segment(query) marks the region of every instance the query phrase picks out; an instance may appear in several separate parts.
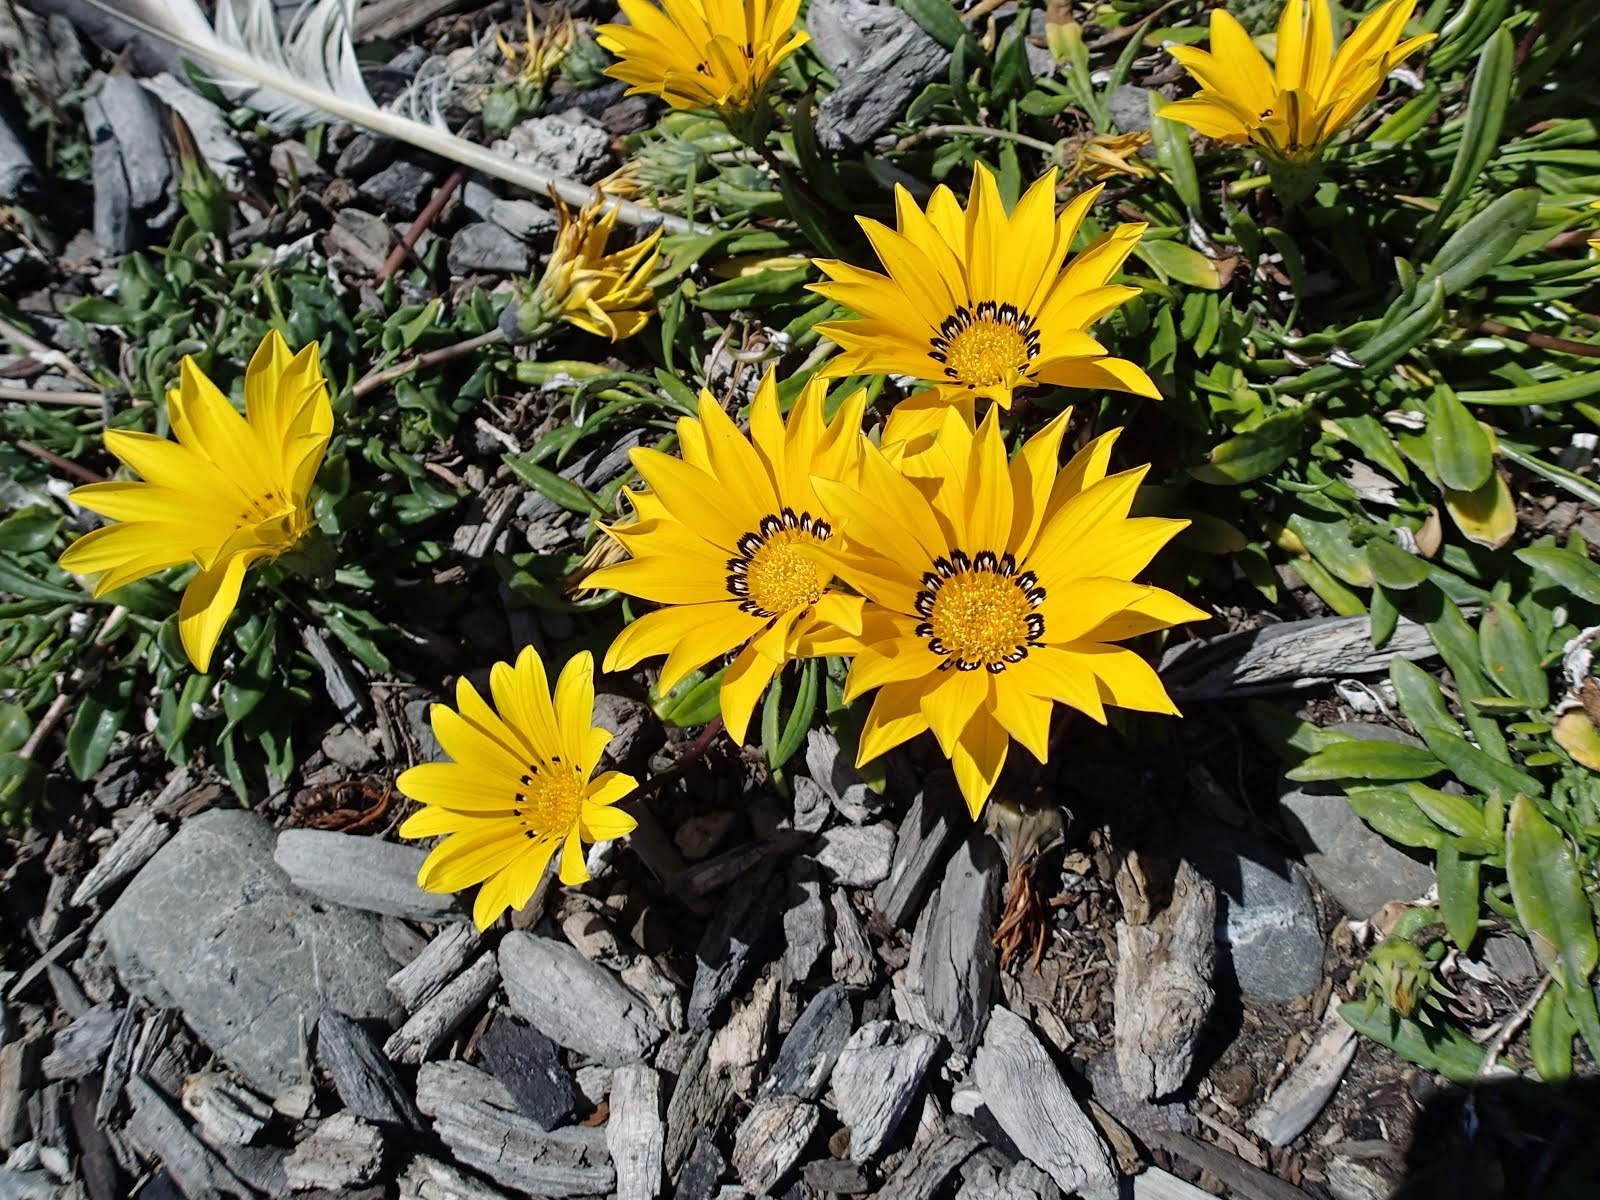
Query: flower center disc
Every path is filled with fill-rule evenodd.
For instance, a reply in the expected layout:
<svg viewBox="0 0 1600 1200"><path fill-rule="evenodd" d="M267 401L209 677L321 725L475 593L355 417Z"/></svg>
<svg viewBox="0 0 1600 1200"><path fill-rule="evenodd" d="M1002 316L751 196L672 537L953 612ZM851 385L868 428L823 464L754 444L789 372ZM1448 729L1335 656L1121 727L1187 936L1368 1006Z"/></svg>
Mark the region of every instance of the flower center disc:
<svg viewBox="0 0 1600 1200"><path fill-rule="evenodd" d="M748 594L749 601L765 613L775 615L811 605L822 596L828 581L817 566L796 544L802 540L815 540L800 532L785 530L762 544L752 557L747 568Z"/></svg>
<svg viewBox="0 0 1600 1200"><path fill-rule="evenodd" d="M558 760L544 767L530 763L528 770L519 780L522 790L516 793L513 814L524 827L524 836L533 839L545 834L565 835L578 821L586 788L579 769L573 766L564 766Z"/></svg>
<svg viewBox="0 0 1600 1200"><path fill-rule="evenodd" d="M803 546L823 543L831 537L831 527L825 520L814 518L807 512L797 514L787 506L780 513L763 516L756 531L744 534L738 541L738 555L726 561L729 574L724 581L729 594L739 600L740 611L765 619L812 605L823 595L832 576L805 553Z"/></svg>
<svg viewBox="0 0 1600 1200"><path fill-rule="evenodd" d="M1017 573L1013 555L983 551L971 557L961 550L953 550L949 558L936 559L933 570L925 574L915 602L918 615L924 618L914 632L927 640L929 649L947 659L940 669L952 666L964 671L984 668L995 675L1026 657L1030 648L1042 645L1044 617L1035 610L1044 602L1045 592L1031 572Z"/></svg>
<svg viewBox="0 0 1600 1200"><path fill-rule="evenodd" d="M1011 382L1024 373L1039 351L1039 339L1031 318L1013 305L984 301L973 310L961 307L941 325L940 336L931 339L932 357L944 365L944 375L957 382L974 386L992 386Z"/></svg>

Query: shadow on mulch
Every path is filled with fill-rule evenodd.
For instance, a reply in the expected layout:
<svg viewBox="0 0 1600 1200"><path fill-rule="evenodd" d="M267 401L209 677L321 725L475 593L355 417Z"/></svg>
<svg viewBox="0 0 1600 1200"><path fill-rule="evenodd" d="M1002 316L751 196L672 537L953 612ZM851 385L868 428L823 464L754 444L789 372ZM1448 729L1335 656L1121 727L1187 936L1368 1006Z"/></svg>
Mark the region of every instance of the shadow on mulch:
<svg viewBox="0 0 1600 1200"><path fill-rule="evenodd" d="M1482 1084L1471 1089L1443 1089L1430 1098L1418 1116L1406 1158L1403 1180L1389 1200L1591 1200L1600 1195L1600 1080L1576 1080L1564 1085L1543 1085L1524 1080Z"/></svg>

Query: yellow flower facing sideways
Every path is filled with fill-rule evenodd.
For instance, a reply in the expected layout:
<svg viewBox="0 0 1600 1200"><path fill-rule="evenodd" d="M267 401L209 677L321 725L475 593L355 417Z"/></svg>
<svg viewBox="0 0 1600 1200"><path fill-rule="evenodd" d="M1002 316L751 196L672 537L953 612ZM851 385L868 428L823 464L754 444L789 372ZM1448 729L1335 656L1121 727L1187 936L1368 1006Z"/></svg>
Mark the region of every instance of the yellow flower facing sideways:
<svg viewBox="0 0 1600 1200"><path fill-rule="evenodd" d="M751 410L749 439L707 391L702 393L698 420L686 417L677 422L682 459L648 449L634 449L631 460L652 490L628 494L639 520L607 529L630 554L630 560L589 575L587 586L613 589L663 605L629 624L608 648L605 670L625 669L647 657L666 654L657 687L667 692L695 669L738 648L720 688L721 712L730 737L742 744L754 705L785 661L811 656L813 639L836 628L858 631L862 599L831 590L832 575L811 551L830 542L837 528L813 485L813 477L852 480L865 442L860 430L866 394L859 390L845 401L830 424L824 421L825 383L812 380L796 400L786 421L780 412L775 379L770 371L760 384Z"/></svg>
<svg viewBox="0 0 1600 1200"><path fill-rule="evenodd" d="M575 216L558 200L559 230L543 275L531 294L513 308L518 337L525 339L542 336L560 320L615 342L636 335L648 322L655 301L649 280L659 258L660 227L632 246L608 253L606 247L618 220L615 206L601 213L597 205L586 206Z"/></svg>
<svg viewBox="0 0 1600 1200"><path fill-rule="evenodd" d="M1031 438L1009 462L994 408L976 430L954 409L947 411L932 445L899 470L874 447L865 448L858 484L817 481L817 491L842 526L843 547L825 552L837 575L866 597L859 634L839 637L825 652L853 656L845 699L878 689L861 735L858 766L930 728L948 758L972 815L980 813L1000 773L1013 737L1044 762L1053 704L1065 703L1104 723L1105 704L1154 712L1177 713L1151 666L1115 641L1206 616L1172 593L1132 580L1186 521L1127 515L1146 468L1106 475L1115 431L1095 439L1061 469L1057 458L1068 415L1064 413Z"/></svg>
<svg viewBox="0 0 1600 1200"><path fill-rule="evenodd" d="M1119 390L1157 398L1157 387L1135 363L1113 357L1085 330L1139 291L1134 287L1109 285L1146 227L1124 223L1068 260L1074 238L1100 187L1087 189L1056 215L1054 169L1033 184L1008 216L991 173L979 165L965 211L945 185L935 189L924 212L904 188L896 187L897 231L864 217L860 221L887 273L883 275L833 259L816 262L831 281L810 287L858 314L861 319L820 324L817 330L844 350L824 368L828 375L897 374L933 382L935 390L904 402L899 408L924 414L928 429L938 426L940 409L956 401L969 411L976 396L1009 408L1016 389L1046 385Z"/></svg>
<svg viewBox="0 0 1600 1200"><path fill-rule="evenodd" d="M1373 100L1388 74L1407 57L1434 38L1431 33L1400 41L1416 0L1388 0L1363 19L1335 51L1329 0L1288 0L1277 28L1275 68L1271 68L1239 22L1222 7L1211 11L1209 51L1175 46L1169 51L1201 86L1197 96L1164 106L1160 116L1184 123L1207 136L1234 143L1254 142L1271 160L1292 165L1305 165L1319 158L1327 144Z"/></svg>
<svg viewBox="0 0 1600 1200"><path fill-rule="evenodd" d="M635 818L613 807L637 787L633 777L610 770L591 778L612 734L593 725L593 659L586 651L576 655L562 669L552 694L542 661L531 648L524 648L514 666L497 662L490 672L491 707L465 678L457 682L457 708L438 703L431 708L431 725L438 742L453 761L419 765L401 773L396 788L425 806L406 820L398 832L408 838L444 837L423 862L417 881L426 891L453 892L482 882L473 910L474 923L483 930L508 908L524 908L557 850L561 883L573 885L589 880L583 844L621 837L635 828Z"/></svg>
<svg viewBox="0 0 1600 1200"><path fill-rule="evenodd" d="M245 374L245 412L242 416L187 355L181 362L180 386L167 394L167 414L175 441L136 431L106 430L105 447L142 479L89 484L72 490L72 501L115 522L82 536L61 555L61 567L76 574L102 573L93 590L97 596L159 571L190 563L198 567L180 602L179 629L186 653L198 671L207 672L220 634L238 601L244 574L253 563L275 557L293 547L313 524L307 501L333 427L333 415L315 342L293 355L277 331L268 334L252 357Z"/></svg>
<svg viewBox="0 0 1600 1200"><path fill-rule="evenodd" d="M621 9L629 24L605 24L597 30L597 43L620 59L604 73L630 84L628 94L655 94L675 109L709 108L726 117L750 114L760 103L778 63L810 40L806 32L794 30L801 0L661 0L660 7L648 0L621 0Z"/></svg>

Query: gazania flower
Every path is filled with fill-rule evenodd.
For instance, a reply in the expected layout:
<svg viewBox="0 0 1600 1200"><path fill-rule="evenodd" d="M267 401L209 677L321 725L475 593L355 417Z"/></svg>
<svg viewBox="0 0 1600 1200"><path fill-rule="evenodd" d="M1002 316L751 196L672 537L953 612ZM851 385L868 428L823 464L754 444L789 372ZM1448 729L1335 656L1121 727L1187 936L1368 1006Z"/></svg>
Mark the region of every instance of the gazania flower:
<svg viewBox="0 0 1600 1200"><path fill-rule="evenodd" d="M726 116L745 116L758 107L777 64L810 40L807 34L794 28L801 0L661 0L660 7L645 0L621 0L621 9L629 24L606 24L597 29L597 42L621 60L605 73L630 84L628 94L656 94L675 109L708 108Z"/></svg>
<svg viewBox="0 0 1600 1200"><path fill-rule="evenodd" d="M1031 187L1008 217L992 175L979 165L968 209L963 210L947 187L936 188L924 213L903 188L896 186L897 232L867 218L859 221L888 272L885 276L832 259L816 262L831 281L810 287L861 315L861 320L824 323L817 329L845 350L824 368L829 375L901 374L935 383L933 396L905 402L932 411L932 424L945 404L984 396L1007 408L1016 389L1044 385L1115 389L1157 398L1155 385L1137 365L1112 356L1084 330L1137 292L1137 288L1109 285L1146 226L1124 223L1067 261L1076 232L1101 188L1085 190L1057 216L1054 209L1056 173L1053 169Z"/></svg>
<svg viewBox="0 0 1600 1200"><path fill-rule="evenodd" d="M546 334L559 320L616 342L634 335L647 324L655 300L648 280L659 257L660 227L632 246L608 253L606 247L618 217L614 206L601 213L596 205L586 206L574 218L569 209L558 201L559 230L542 278L527 298L508 308L505 320L511 323L505 330L513 341L526 341Z"/></svg>
<svg viewBox="0 0 1600 1200"><path fill-rule="evenodd" d="M485 928L507 909L526 906L555 851L560 850L559 880L571 886L589 880L583 844L621 837L636 827L635 818L611 806L636 788L633 777L613 771L590 778L612 734L593 725L593 660L587 651L576 655L563 667L552 695L543 664L532 648L524 648L514 665L495 663L490 678L492 708L464 677L457 683L457 709L436 703L431 710L432 731L452 761L419 765L400 774L396 788L425 807L407 819L398 832L406 838L445 836L422 864L417 883L433 892L452 892L482 882L472 913L477 927Z"/></svg>
<svg viewBox="0 0 1600 1200"><path fill-rule="evenodd" d="M1434 37L1431 33L1400 41L1415 0L1388 0L1359 23L1335 54L1331 12L1327 0L1288 0L1278 25L1275 69L1271 69L1240 23L1222 7L1211 10L1210 52L1190 47L1172 47L1170 52L1201 85L1199 95L1165 106L1160 116L1179 121L1210 137L1234 143L1252 142L1275 162L1302 166L1319 158L1325 146L1371 102L1391 70Z"/></svg>
<svg viewBox="0 0 1600 1200"><path fill-rule="evenodd" d="M1176 595L1132 580L1186 521L1126 516L1145 469L1105 475L1114 432L1094 440L1060 470L1057 457L1068 414L1060 415L1007 460L996 411L991 410L976 433L957 411L947 410L934 443L897 471L876 448L865 448L858 484L817 481L817 491L842 526L843 548L826 551L837 575L867 597L859 634L838 638L825 652L854 655L845 698L878 688L860 738L859 765L931 727L974 816L982 809L1000 773L1013 737L1044 762L1053 704L1066 703L1103 723L1105 704L1155 712L1176 713L1152 667L1115 641L1206 616Z"/></svg>
<svg viewBox="0 0 1600 1200"><path fill-rule="evenodd" d="M591 587L610 588L664 605L629 624L608 648L605 670L624 669L652 655L667 654L658 685L663 692L706 663L739 648L721 686L721 711L730 737L742 744L754 705L785 661L811 655L813 638L838 627L857 632L862 599L831 590L832 575L810 550L830 543L836 528L813 485L813 477L852 479L865 442L860 431L865 392L848 397L829 425L822 416L827 387L819 380L806 385L785 422L779 411L776 382L770 371L760 384L750 413L752 436L747 439L709 393L702 392L699 419L681 418L678 424L682 460L646 448L632 451L632 461L650 487L650 493L628 493L639 521L607 529L631 554L632 560L594 572L587 581Z"/></svg>
<svg viewBox="0 0 1600 1200"><path fill-rule="evenodd" d="M74 489L69 498L84 508L117 521L78 538L61 557L62 568L77 573L103 572L93 588L97 596L159 571L190 563L198 567L180 602L179 631L188 656L198 671L207 672L219 636L237 603L246 569L292 548L313 524L306 500L333 428L332 412L315 342L293 355L277 331L268 334L252 357L245 374L245 415L241 415L187 355L181 362L180 386L167 394L167 415L176 441L134 431L106 430L105 447L143 480L94 483Z"/></svg>

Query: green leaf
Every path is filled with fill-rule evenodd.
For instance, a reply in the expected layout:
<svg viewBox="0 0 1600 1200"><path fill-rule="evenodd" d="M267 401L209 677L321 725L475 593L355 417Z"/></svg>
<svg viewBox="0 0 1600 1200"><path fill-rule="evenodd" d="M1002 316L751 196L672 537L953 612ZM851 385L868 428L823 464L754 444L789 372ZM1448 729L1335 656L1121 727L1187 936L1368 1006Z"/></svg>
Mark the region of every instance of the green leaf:
<svg viewBox="0 0 1600 1200"><path fill-rule="evenodd" d="M1402 591L1417 587L1428 578L1428 564L1426 560L1405 550L1387 537L1380 535L1368 541L1363 549L1375 583L1392 590Z"/></svg>
<svg viewBox="0 0 1600 1200"><path fill-rule="evenodd" d="M1189 141L1188 127L1173 121L1159 118L1160 109L1170 102L1153 90L1149 98L1152 112L1158 119L1152 121L1150 130L1159 162L1168 174L1180 199L1190 212L1200 212L1203 207L1203 196Z"/></svg>
<svg viewBox="0 0 1600 1200"><path fill-rule="evenodd" d="M132 673L125 673L118 678L103 680L82 698L66 738L67 763L74 776L81 781L88 781L101 769L127 716L134 680Z"/></svg>
<svg viewBox="0 0 1600 1200"><path fill-rule="evenodd" d="M763 707L762 736L769 767L775 772L779 771L804 744L815 712L818 694L818 659L806 661L801 670L798 692L787 721L779 726L782 674L776 675L767 693Z"/></svg>
<svg viewBox="0 0 1600 1200"><path fill-rule="evenodd" d="M1427 819L1407 792L1399 788L1385 787L1361 787L1348 789L1347 799L1358 816L1381 834L1400 844L1416 848L1439 849L1448 843L1448 835Z"/></svg>
<svg viewBox="0 0 1600 1200"><path fill-rule="evenodd" d="M1509 406L1556 405L1600 396L1600 370L1581 374L1566 374L1544 383L1501 389L1461 392L1459 399L1466 405Z"/></svg>
<svg viewBox="0 0 1600 1200"><path fill-rule="evenodd" d="M1428 787L1419 783L1412 782L1405 785L1405 791L1425 814L1437 824L1454 834L1462 836L1481 837L1484 831L1482 808L1466 797Z"/></svg>
<svg viewBox="0 0 1600 1200"><path fill-rule="evenodd" d="M1480 180L1484 168L1497 149L1511 93L1516 45L1511 31L1501 26L1489 39L1472 74L1472 83L1456 155L1437 210L1424 238L1431 241L1442 230L1461 202Z"/></svg>
<svg viewBox="0 0 1600 1200"><path fill-rule="evenodd" d="M1554 545L1536 546L1515 550L1515 557L1562 588L1592 604L1600 605L1600 568L1590 560L1570 550Z"/></svg>
<svg viewBox="0 0 1600 1200"><path fill-rule="evenodd" d="M1571 1077L1573 1064L1573 1038L1577 1031L1577 1023L1570 1014L1564 993L1557 988L1546 992L1534 1009L1529 1025L1528 1044L1534 1066L1541 1079L1548 1083L1564 1082Z"/></svg>
<svg viewBox="0 0 1600 1200"><path fill-rule="evenodd" d="M1433 753L1463 784L1486 794L1499 793L1506 798L1521 793L1540 796L1544 789L1537 779L1471 745L1463 738L1434 727L1418 727L1418 732Z"/></svg>
<svg viewBox="0 0 1600 1200"><path fill-rule="evenodd" d="M369 622L358 623L349 612L337 607L330 606L322 614L323 624L350 652L354 657L370 670L385 674L392 673L392 664L385 654L380 650L369 635L369 628L364 628Z"/></svg>
<svg viewBox="0 0 1600 1200"><path fill-rule="evenodd" d="M0 754L0 826L19 828L30 821L34 810L44 799L45 772L35 761L13 753Z"/></svg>
<svg viewBox="0 0 1600 1200"><path fill-rule="evenodd" d="M1447 240L1424 270L1420 280L1425 283L1437 278L1442 280L1447 296L1455 294L1504 261L1533 223L1538 211L1539 191L1533 188L1522 188L1505 193L1466 222Z"/></svg>
<svg viewBox="0 0 1600 1200"><path fill-rule="evenodd" d="M594 495L579 485L554 472L530 462L526 458L507 455L502 459L519 480L561 507L584 516L605 516L605 509Z"/></svg>
<svg viewBox="0 0 1600 1200"><path fill-rule="evenodd" d="M19 705L8 701L0 701L0 754L8 754L21 748L26 742L31 733L33 726L26 710Z"/></svg>
<svg viewBox="0 0 1600 1200"><path fill-rule="evenodd" d="M1283 705L1261 700L1249 700L1247 704L1247 712L1256 734L1281 760L1291 765L1297 764L1309 755L1332 745L1352 740L1348 735L1325 730L1312 723L1296 717Z"/></svg>
<svg viewBox="0 0 1600 1200"><path fill-rule="evenodd" d="M1443 769L1439 761L1426 749L1391 742L1353 740L1333 744L1318 751L1287 773L1289 779L1299 782L1313 782L1339 780L1419 780L1438 773Z"/></svg>
<svg viewBox="0 0 1600 1200"><path fill-rule="evenodd" d="M0 592L9 592L25 599L77 604L105 603L94 599L86 592L73 590L42 581L27 572L9 557L0 557Z"/></svg>
<svg viewBox="0 0 1600 1200"><path fill-rule="evenodd" d="M1133 253L1164 278L1169 278L1190 287L1208 291L1218 291L1223 285L1223 277L1215 261L1189 246L1171 240L1155 238L1142 240L1135 245Z"/></svg>
<svg viewBox="0 0 1600 1200"><path fill-rule="evenodd" d="M947 49L953 49L967 34L966 28L949 0L896 0L898 7L909 14L923 30Z"/></svg>
<svg viewBox="0 0 1600 1200"><path fill-rule="evenodd" d="M1450 843L1438 847L1436 862L1440 914L1451 940L1463 951L1469 950L1476 935L1480 900L1480 859L1460 854Z"/></svg>
<svg viewBox="0 0 1600 1200"><path fill-rule="evenodd" d="M1255 427L1216 446L1210 453L1206 464L1190 468L1190 475L1204 483L1222 485L1238 485L1270 474L1302 445L1306 414L1300 410L1291 410L1271 416Z"/></svg>
<svg viewBox="0 0 1600 1200"><path fill-rule="evenodd" d="M1461 738L1461 730L1451 715L1439 686L1427 672L1407 659L1397 657L1391 661L1390 678L1403 714L1412 725L1420 731L1424 727L1434 728Z"/></svg>
<svg viewBox="0 0 1600 1200"><path fill-rule="evenodd" d="M1414 1021L1396 1018L1388 1010L1368 1011L1363 1002L1347 1001L1339 1006L1339 1015L1357 1032L1391 1049L1404 1058L1459 1084L1468 1085L1476 1081L1485 1056L1485 1050L1452 1024L1441 1022L1429 1029Z"/></svg>
<svg viewBox="0 0 1600 1200"><path fill-rule="evenodd" d="M1482 618L1479 630L1482 658L1490 679L1508 696L1518 699L1532 710L1543 710L1550 702L1548 681L1532 636L1517 610L1505 601L1496 599Z"/></svg>
<svg viewBox="0 0 1600 1200"><path fill-rule="evenodd" d="M654 706L662 721L680 728L703 726L720 714L720 689L727 667L708 677L701 671L693 672L665 697L658 697L653 687L651 693Z"/></svg>
<svg viewBox="0 0 1600 1200"><path fill-rule="evenodd" d="M21 509L0 523L0 550L20 554L43 550L48 547L63 522L59 515L43 507L29 507Z"/></svg>
<svg viewBox="0 0 1600 1200"><path fill-rule="evenodd" d="M1377 333L1349 355L1362 365L1354 370L1334 363L1322 364L1278 386L1280 392L1291 395L1340 387L1354 382L1362 377L1377 375L1398 362L1433 332L1443 314L1444 298L1443 281L1435 279L1429 287L1419 288L1420 298L1407 305L1402 297L1384 318Z"/></svg>
<svg viewBox="0 0 1600 1200"><path fill-rule="evenodd" d="M1518 919L1528 933L1537 956L1567 993L1588 988L1588 980L1600 958L1600 942L1596 939L1594 914L1586 896L1577 863L1563 833L1540 813L1535 803L1521 794L1513 801L1506 838L1505 867Z"/></svg>
<svg viewBox="0 0 1600 1200"><path fill-rule="evenodd" d="M1488 481L1494 470L1494 457L1488 434L1447 385L1441 384L1434 391L1430 405L1427 435L1432 444L1439 481L1444 487L1463 492L1474 492Z"/></svg>

